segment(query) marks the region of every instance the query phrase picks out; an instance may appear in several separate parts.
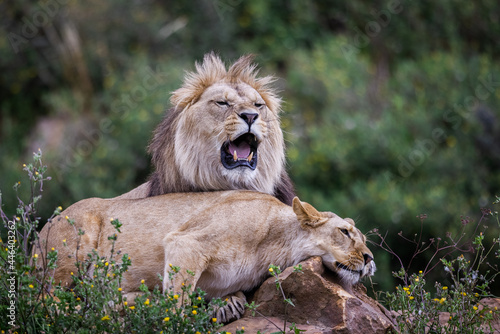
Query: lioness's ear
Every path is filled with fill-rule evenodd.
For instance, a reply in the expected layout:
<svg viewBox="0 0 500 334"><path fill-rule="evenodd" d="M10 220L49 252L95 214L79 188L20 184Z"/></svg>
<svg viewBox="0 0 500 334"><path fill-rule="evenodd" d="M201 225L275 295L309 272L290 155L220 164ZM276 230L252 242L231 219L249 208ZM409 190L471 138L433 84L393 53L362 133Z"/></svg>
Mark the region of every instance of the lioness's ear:
<svg viewBox="0 0 500 334"><path fill-rule="evenodd" d="M349 218L345 218L343 219L352 225L355 226L355 223L353 219Z"/></svg>
<svg viewBox="0 0 500 334"><path fill-rule="evenodd" d="M294 197L292 206L293 210L302 226L300 227L304 228L317 227L325 223L329 218L322 217L320 213L311 205L305 202L301 202L298 197Z"/></svg>

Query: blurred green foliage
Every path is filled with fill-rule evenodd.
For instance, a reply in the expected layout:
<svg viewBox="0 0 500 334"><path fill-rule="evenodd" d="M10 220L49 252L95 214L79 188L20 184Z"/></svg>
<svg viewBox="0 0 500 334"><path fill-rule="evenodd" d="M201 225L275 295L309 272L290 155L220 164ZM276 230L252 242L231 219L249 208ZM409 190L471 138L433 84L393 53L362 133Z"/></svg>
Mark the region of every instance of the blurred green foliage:
<svg viewBox="0 0 500 334"><path fill-rule="evenodd" d="M423 229L424 238L458 232L461 216L480 217L480 207L490 206L495 194L500 194L500 64L500 3L494 0L468 1L324 1L244 0L144 1L22 1L1 2L0 75L0 182L6 211L17 206L11 186L21 178L21 166L39 146L45 154L53 180L45 185L43 216L48 216L55 205L66 207L81 199L94 196L113 197L143 183L150 171L146 148L153 129L169 106L169 93L178 87L186 70L205 53L214 50L230 61L247 52L255 53L264 73L274 73L283 79L279 81L285 101L282 119L288 147L287 153L290 172L300 197L319 208L354 218L364 233L373 228L388 232L388 242L403 252L402 257L411 256L411 251L395 234L401 230L410 235L420 231L419 213L426 213L428 217ZM378 281L384 290L393 286L390 270L397 270L388 254L374 249L379 268ZM428 260L424 257L417 266Z"/></svg>

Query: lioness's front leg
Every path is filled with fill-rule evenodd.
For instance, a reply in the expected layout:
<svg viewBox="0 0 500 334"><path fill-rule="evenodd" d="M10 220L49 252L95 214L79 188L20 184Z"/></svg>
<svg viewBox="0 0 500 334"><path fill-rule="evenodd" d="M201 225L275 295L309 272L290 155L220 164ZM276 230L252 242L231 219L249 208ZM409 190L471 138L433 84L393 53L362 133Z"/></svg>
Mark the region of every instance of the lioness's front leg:
<svg viewBox="0 0 500 334"><path fill-rule="evenodd" d="M182 293L184 286L189 288L188 294L193 292L200 277L207 267L206 261L204 259L202 245L197 244L187 235L181 235L177 232L171 232L163 239L165 259L163 283L163 293L172 288L174 293ZM173 276L172 283L169 279L169 274L173 267L179 267L180 271Z"/></svg>

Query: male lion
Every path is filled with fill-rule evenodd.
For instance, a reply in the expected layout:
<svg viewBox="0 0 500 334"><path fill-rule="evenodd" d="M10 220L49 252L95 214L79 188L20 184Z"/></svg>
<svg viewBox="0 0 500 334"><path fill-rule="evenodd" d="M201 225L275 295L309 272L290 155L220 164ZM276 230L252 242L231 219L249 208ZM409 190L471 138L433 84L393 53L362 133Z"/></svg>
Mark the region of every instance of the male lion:
<svg viewBox="0 0 500 334"><path fill-rule="evenodd" d="M42 249L34 250L44 255L46 249L56 248L59 253L55 281L68 285L72 283L71 272L75 270L75 254L77 238L74 231L80 228L85 231L80 242L78 254L81 260L95 248L102 257L110 254L111 244L107 237L115 233L114 227L109 223L110 218L118 218L123 225L114 248L132 256L132 265L124 275L122 285L123 292L129 294L129 301L137 291L143 278L150 287L161 284L158 274L168 277L169 264L181 267L181 271L174 280L173 287L175 292L180 291L183 282L193 288L198 287L207 292L207 298L225 297L229 304L217 311L217 318L223 322L240 317L244 310L245 298L241 291L250 290L263 281L268 273L268 265L273 264L285 268L312 256L321 256L325 265L339 276L346 284L354 284L362 277L372 275L376 269L372 254L365 244L366 239L349 218L343 219L331 212L319 212L310 205L294 198L292 207L284 204L268 194L246 191L225 191L227 192L179 193L134 200L87 199L70 206L57 218L45 225L40 234ZM75 225L71 226L64 216L75 217ZM186 269L195 272L194 277L186 273ZM63 248L62 239L68 243Z"/></svg>
<svg viewBox="0 0 500 334"><path fill-rule="evenodd" d="M131 199L177 192L192 192L245 189L259 191L273 195L283 202L290 205L294 195L293 185L285 169L285 146L279 118L281 100L270 84L276 79L271 76L257 77L258 71L252 61L253 57L249 55L241 57L227 70L220 58L212 53L205 56L202 64L196 64L196 72L187 73L182 87L172 93L171 100L173 107L156 129L149 148L155 170L148 182L119 197L121 199Z"/></svg>

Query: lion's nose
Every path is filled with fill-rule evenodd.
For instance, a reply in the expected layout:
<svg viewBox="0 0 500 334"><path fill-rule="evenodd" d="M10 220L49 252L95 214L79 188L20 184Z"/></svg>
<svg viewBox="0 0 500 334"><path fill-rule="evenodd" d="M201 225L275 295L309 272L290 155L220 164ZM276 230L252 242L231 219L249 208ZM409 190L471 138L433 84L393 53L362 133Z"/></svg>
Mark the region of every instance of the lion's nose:
<svg viewBox="0 0 500 334"><path fill-rule="evenodd" d="M256 113L249 113L246 112L239 114L240 119L241 118L250 126L253 124L258 117L259 115Z"/></svg>
<svg viewBox="0 0 500 334"><path fill-rule="evenodd" d="M364 254L363 257L364 257L365 265L369 264L373 259L373 257L367 254Z"/></svg>

